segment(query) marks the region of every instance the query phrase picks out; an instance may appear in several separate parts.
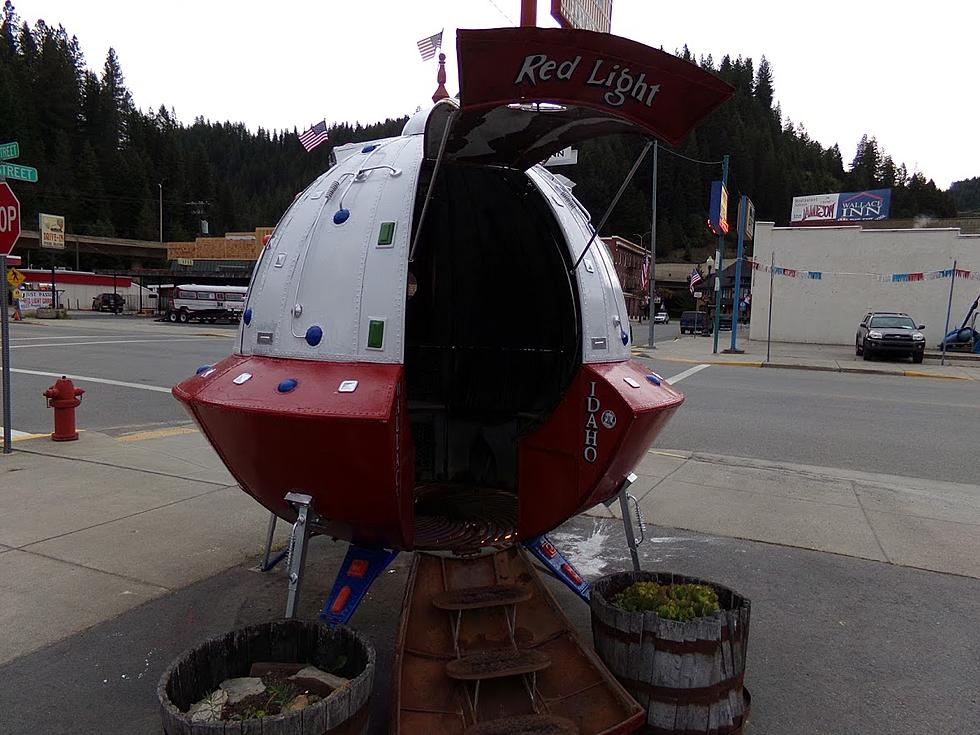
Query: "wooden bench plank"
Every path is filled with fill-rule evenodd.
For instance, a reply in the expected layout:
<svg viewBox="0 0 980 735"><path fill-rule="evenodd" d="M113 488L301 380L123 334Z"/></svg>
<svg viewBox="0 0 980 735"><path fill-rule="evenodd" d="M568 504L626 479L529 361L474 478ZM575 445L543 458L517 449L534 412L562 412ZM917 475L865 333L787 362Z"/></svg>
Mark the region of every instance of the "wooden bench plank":
<svg viewBox="0 0 980 735"><path fill-rule="evenodd" d="M496 649L472 654L450 661L446 665L446 674L452 679L473 681L528 674L548 668L551 664L551 658L546 654L533 650Z"/></svg>
<svg viewBox="0 0 980 735"><path fill-rule="evenodd" d="M564 718L546 715L528 715L522 716L501 718L476 724L466 729L464 735L578 735L580 729L571 721Z"/></svg>
<svg viewBox="0 0 980 735"><path fill-rule="evenodd" d="M513 605L530 600L532 596L531 589L515 585L493 585L487 586L457 589L439 593L432 598L433 605L439 609L453 611L479 609Z"/></svg>

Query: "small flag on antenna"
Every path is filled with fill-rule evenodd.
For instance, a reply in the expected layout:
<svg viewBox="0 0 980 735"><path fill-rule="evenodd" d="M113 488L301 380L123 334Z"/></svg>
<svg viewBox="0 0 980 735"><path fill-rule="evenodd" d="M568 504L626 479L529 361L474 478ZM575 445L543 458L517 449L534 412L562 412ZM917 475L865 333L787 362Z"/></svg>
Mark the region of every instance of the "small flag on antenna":
<svg viewBox="0 0 980 735"><path fill-rule="evenodd" d="M325 119L299 135L299 141L308 153L320 144L328 139L328 134Z"/></svg>
<svg viewBox="0 0 980 735"><path fill-rule="evenodd" d="M442 29L440 32L429 37L423 38L417 43L419 51L423 60L429 60L435 57L437 49L441 48L443 32Z"/></svg>

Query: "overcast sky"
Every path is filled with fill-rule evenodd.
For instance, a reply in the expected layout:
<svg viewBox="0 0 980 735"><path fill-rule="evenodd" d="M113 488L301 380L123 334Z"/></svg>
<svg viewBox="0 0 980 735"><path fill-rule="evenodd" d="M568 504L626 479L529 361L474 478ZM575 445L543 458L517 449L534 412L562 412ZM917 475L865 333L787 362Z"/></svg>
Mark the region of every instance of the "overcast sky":
<svg viewBox="0 0 980 735"><path fill-rule="evenodd" d="M250 128L301 129L324 118L329 122L372 122L409 113L428 102L435 87L436 61L422 62L415 43L445 27L450 93L456 94L454 29L515 25L519 19L520 0L280 0L259 3L248 0L171 0L153 3L98 0L14 0L18 15L32 24L39 18L63 26L79 39L89 66L100 71L110 44L116 49L136 104L143 109L171 106L185 124L200 116L213 121L242 121ZM820 3L687 1L615 0L611 32L672 52L686 43L698 55L760 57L765 54L773 69L776 96L784 114L826 147L838 142L847 165L863 133L873 135L896 162L921 171L943 188L956 180L980 176L980 148L976 132L980 115L976 37L980 12L973 2L862 3L827 0ZM538 26L556 26L550 15L550 0L539 0Z"/></svg>

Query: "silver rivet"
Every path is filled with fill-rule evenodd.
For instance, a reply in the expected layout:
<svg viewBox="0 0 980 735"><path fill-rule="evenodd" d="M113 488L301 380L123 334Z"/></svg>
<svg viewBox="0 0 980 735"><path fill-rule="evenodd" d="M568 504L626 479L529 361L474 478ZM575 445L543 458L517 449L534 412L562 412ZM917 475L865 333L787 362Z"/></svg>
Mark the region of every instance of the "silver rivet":
<svg viewBox="0 0 980 735"><path fill-rule="evenodd" d="M303 311L303 308L301 304L298 303L293 306L293 317L300 317Z"/></svg>

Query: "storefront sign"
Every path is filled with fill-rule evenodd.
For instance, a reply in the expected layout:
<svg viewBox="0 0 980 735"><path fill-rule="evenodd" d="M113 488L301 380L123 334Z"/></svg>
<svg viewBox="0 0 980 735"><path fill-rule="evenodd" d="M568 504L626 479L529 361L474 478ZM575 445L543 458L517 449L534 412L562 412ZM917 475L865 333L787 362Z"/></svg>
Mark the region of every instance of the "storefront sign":
<svg viewBox="0 0 980 735"><path fill-rule="evenodd" d="M576 30L525 27L458 31L461 106L464 113L516 104L551 103L553 112L531 108L528 112L547 116L558 112L556 124L562 121L562 106L581 106L632 123L677 145L703 118L731 96L733 87L695 65L670 54L621 37ZM578 136L570 135L564 146L595 134Z"/></svg>
<svg viewBox="0 0 980 735"><path fill-rule="evenodd" d="M40 244L42 248L50 249L65 250L65 218L61 216L39 213L39 230L41 237Z"/></svg>
<svg viewBox="0 0 980 735"><path fill-rule="evenodd" d="M858 192L823 194L794 197L791 212L791 223L830 222L846 222L888 219L890 211L891 189L886 189Z"/></svg>

